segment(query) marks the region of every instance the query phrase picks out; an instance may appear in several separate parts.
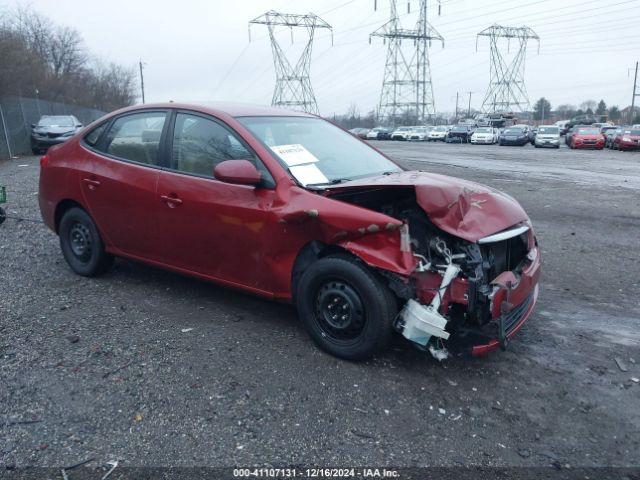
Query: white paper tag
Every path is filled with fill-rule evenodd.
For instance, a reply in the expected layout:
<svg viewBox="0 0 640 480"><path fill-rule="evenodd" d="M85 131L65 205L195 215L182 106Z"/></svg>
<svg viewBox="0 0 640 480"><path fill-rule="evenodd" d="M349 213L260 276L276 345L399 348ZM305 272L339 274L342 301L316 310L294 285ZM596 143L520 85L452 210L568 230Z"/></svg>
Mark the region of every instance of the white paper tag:
<svg viewBox="0 0 640 480"><path fill-rule="evenodd" d="M296 179L304 186L315 184L321 184L328 183L328 179L318 168L313 162L309 164L292 166L289 170Z"/></svg>
<svg viewBox="0 0 640 480"><path fill-rule="evenodd" d="M292 144L288 145L271 146L270 148L290 167L294 166L318 162L318 159L301 144Z"/></svg>

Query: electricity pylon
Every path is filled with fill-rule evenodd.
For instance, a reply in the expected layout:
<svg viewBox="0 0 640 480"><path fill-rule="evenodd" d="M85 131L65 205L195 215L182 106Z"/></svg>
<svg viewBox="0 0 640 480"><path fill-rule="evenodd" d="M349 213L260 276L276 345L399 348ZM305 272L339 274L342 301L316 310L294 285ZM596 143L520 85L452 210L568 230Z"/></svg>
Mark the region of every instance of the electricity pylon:
<svg viewBox="0 0 640 480"><path fill-rule="evenodd" d="M378 117L381 122L394 124L397 118L403 114L413 113L419 122L424 122L435 115L435 105L428 52L428 48L432 40L440 40L444 47L444 38L427 22L427 0L419 0L419 18L414 29L403 29L397 11L397 0L390 0L391 17L389 22L370 34L370 42L372 37L382 37L388 45L383 84L378 109ZM413 50L409 53L402 50L402 40L410 40L413 44Z"/></svg>
<svg viewBox="0 0 640 480"><path fill-rule="evenodd" d="M310 66L315 30L319 28L326 28L332 31L332 27L326 22L314 14L300 15L280 13L272 10L249 22L249 29L252 24L267 25L271 44L276 75L276 82L272 102L272 106L281 106L315 114L319 114L317 104L310 80ZM308 36L306 46L294 66L289 62L276 37L275 30L277 26L290 27L293 39L293 27L304 27Z"/></svg>
<svg viewBox="0 0 640 480"><path fill-rule="evenodd" d="M537 40L539 51L540 38L530 27L506 27L498 25L493 25L477 34L476 43L476 51L479 37L490 37L490 82L482 104L482 112L487 113L518 111L522 112L530 110L530 104L524 81L525 67L525 62L528 40ZM508 54L512 39L516 39L518 50L514 57L509 61L500 49L500 39L507 39L507 52Z"/></svg>

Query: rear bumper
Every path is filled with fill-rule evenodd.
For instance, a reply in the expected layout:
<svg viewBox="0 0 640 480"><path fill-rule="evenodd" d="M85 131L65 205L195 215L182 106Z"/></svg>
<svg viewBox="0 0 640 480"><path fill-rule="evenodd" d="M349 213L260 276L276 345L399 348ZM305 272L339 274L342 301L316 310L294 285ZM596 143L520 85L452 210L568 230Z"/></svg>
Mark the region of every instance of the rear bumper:
<svg viewBox="0 0 640 480"><path fill-rule="evenodd" d="M640 144L639 144L635 142L619 142L617 145L618 148L622 150L636 150L640 148Z"/></svg>

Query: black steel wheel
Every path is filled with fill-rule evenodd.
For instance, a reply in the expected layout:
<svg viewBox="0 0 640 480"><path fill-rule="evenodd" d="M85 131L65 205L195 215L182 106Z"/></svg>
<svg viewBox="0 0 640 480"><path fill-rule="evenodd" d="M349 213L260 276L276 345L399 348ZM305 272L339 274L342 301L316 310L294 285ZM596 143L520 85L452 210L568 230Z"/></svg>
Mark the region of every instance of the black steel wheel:
<svg viewBox="0 0 640 480"><path fill-rule="evenodd" d="M397 311L397 301L386 285L366 265L354 258L343 255L325 257L315 262L306 269L297 286L296 301L300 318L312 338L319 347L337 357L352 360L357 360L369 357L386 345L392 333L392 323Z"/></svg>
<svg viewBox="0 0 640 480"><path fill-rule="evenodd" d="M61 248L66 261L74 272L80 275L90 277L102 274L113 264L113 256L107 253L104 248L104 244L95 224L89 215L81 208L73 207L63 214L58 231Z"/></svg>

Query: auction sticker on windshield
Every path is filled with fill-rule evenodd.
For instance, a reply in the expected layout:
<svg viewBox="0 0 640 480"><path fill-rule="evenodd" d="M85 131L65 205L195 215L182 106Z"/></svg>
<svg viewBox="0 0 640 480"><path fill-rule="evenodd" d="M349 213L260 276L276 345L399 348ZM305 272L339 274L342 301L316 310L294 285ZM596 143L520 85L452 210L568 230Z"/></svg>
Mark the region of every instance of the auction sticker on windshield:
<svg viewBox="0 0 640 480"><path fill-rule="evenodd" d="M291 144L289 145L282 145L269 147L290 167L318 162L318 159L301 144Z"/></svg>
<svg viewBox="0 0 640 480"><path fill-rule="evenodd" d="M311 164L298 165L290 167L290 171L293 175L303 186L328 183L328 179L315 164L311 163Z"/></svg>

